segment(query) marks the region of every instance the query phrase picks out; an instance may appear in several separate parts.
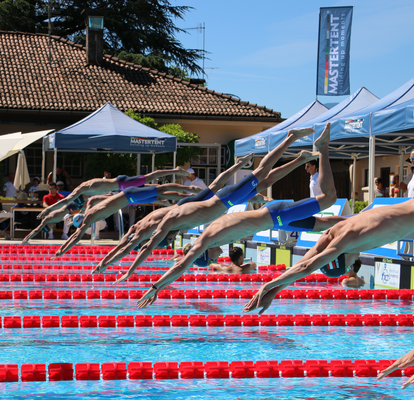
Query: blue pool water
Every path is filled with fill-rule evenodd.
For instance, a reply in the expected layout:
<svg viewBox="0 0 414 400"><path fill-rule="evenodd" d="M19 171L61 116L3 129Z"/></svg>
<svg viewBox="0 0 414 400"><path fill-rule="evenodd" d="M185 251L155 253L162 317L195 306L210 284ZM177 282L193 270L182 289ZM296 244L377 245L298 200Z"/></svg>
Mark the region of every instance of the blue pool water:
<svg viewBox="0 0 414 400"><path fill-rule="evenodd" d="M155 362L265 360L395 359L414 347L414 327L301 327L196 327L106 328L0 329L0 364L15 364L65 362L75 363L90 362L121 362L144 361ZM121 397L179 399L413 399L413 390L400 391L400 387L405 378L389 378L379 382L372 378L281 378L277 379L248 379L149 381L123 381L24 382L0 384L0 397L65 399L72 398L111 399ZM1 316L90 315L147 315L240 314L247 299L205 299L159 300L152 306L143 310L136 309L136 300L99 299L87 300L1 300ZM274 301L267 314L412 314L414 309L413 301L387 300L309 300L282 299ZM116 286L103 282L1 282L1 290L146 290L151 284L147 282L131 282ZM227 282L177 282L170 289L185 290L255 290L263 283ZM298 290L328 288L343 289L340 285L300 283L288 288ZM160 270L142 270L144 274L163 274ZM45 270L36 273L71 273L65 270L53 271ZM158 263L150 265L171 266L171 262Z"/></svg>

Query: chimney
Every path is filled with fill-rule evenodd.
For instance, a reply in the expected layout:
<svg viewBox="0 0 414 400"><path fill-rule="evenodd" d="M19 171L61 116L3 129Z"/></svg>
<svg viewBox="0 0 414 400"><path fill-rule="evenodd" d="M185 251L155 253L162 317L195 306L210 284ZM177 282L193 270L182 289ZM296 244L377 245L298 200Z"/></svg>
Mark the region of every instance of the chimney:
<svg viewBox="0 0 414 400"><path fill-rule="evenodd" d="M106 11L98 10L87 9L82 11L85 17L86 27L86 58L88 64L99 65L102 63L103 57L103 40L104 18Z"/></svg>

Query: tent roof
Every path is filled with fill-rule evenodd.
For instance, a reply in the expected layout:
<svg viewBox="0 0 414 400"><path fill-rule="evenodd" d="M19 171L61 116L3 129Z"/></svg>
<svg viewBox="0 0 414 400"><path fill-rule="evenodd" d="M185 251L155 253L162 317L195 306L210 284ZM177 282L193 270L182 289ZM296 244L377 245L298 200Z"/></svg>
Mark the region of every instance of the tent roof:
<svg viewBox="0 0 414 400"><path fill-rule="evenodd" d="M235 156L241 156L253 152L256 154L268 152L268 137L270 133L279 131L286 128L291 128L312 119L328 110L329 109L317 100L316 100L292 116L281 123L257 134L241 139L235 141Z"/></svg>
<svg viewBox="0 0 414 400"><path fill-rule="evenodd" d="M311 120L303 124L296 126L296 128L314 127L317 123L324 123L335 118L339 118L341 116L360 109L361 107L365 107L371 104L375 104L379 99L363 86L349 97L331 109ZM282 142L286 136L288 130L285 130L270 136L270 148L272 149ZM312 136L306 137L296 141L291 147L298 147L311 146L314 140L313 135Z"/></svg>
<svg viewBox="0 0 414 400"><path fill-rule="evenodd" d="M176 150L176 137L149 127L131 118L109 103L106 104L91 114L80 121L49 136L44 139L44 146L45 150L53 150L56 148L60 151L88 152L99 151L131 153L170 152Z"/></svg>

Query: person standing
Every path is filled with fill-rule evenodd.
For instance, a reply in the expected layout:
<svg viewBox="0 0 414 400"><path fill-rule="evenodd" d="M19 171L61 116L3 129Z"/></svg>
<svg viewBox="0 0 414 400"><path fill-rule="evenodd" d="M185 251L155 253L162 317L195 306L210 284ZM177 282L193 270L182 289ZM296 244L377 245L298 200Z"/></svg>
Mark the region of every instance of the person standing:
<svg viewBox="0 0 414 400"><path fill-rule="evenodd" d="M387 188L384 187L382 178L378 177L376 179L375 177L375 182L374 182L376 186L375 193L375 197L389 197Z"/></svg>
<svg viewBox="0 0 414 400"><path fill-rule="evenodd" d="M414 178L414 173L412 172L400 183L400 188L407 197L414 197L414 181L413 176ZM413 150L410 155L410 160L413 167L414 165L414 150Z"/></svg>
<svg viewBox="0 0 414 400"><path fill-rule="evenodd" d="M206 189L207 187L203 180L195 176L195 172L193 168L190 168L186 171L190 173L190 175L186 181L184 182L184 186L196 186L202 188L202 189Z"/></svg>
<svg viewBox="0 0 414 400"><path fill-rule="evenodd" d="M57 186L55 182L50 182L49 185L49 194L44 196L43 199L43 207L48 207L56 203L64 198L64 196L58 193L57 190ZM48 239L54 239L53 230L56 224L51 224L46 226L50 229Z"/></svg>
<svg viewBox="0 0 414 400"><path fill-rule="evenodd" d="M318 160L309 160L305 165L305 169L310 175L310 197L315 198L323 193L322 192L322 191L319 184L319 174L318 169L319 171L319 165Z"/></svg>
<svg viewBox="0 0 414 400"><path fill-rule="evenodd" d="M64 183L63 190L66 191L73 190L73 184L71 179L67 172L60 166L56 166L56 181L61 181ZM47 184L50 184L53 180L53 172L50 172L47 179Z"/></svg>
<svg viewBox="0 0 414 400"><path fill-rule="evenodd" d="M2 196L4 197L8 197L12 198L16 195L17 191L17 190L13 184L15 176L13 173L9 173L9 181L4 184L3 189Z"/></svg>

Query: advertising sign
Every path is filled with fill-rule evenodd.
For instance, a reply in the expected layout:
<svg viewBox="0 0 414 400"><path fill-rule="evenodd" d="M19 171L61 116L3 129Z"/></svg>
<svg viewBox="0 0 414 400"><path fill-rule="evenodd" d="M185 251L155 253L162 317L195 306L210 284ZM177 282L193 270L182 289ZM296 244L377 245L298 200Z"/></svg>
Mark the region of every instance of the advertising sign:
<svg viewBox="0 0 414 400"><path fill-rule="evenodd" d="M375 262L375 289L400 289L401 264L382 262Z"/></svg>

